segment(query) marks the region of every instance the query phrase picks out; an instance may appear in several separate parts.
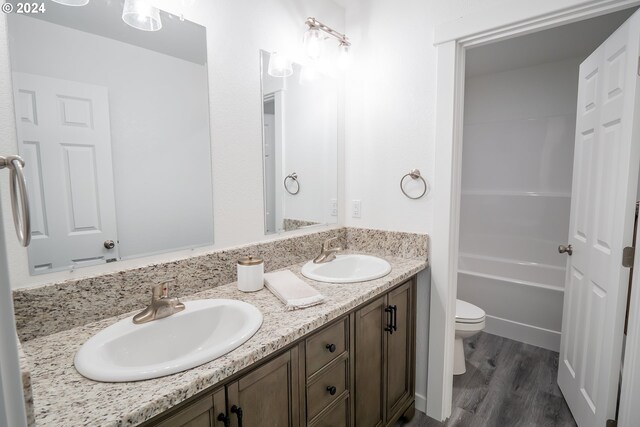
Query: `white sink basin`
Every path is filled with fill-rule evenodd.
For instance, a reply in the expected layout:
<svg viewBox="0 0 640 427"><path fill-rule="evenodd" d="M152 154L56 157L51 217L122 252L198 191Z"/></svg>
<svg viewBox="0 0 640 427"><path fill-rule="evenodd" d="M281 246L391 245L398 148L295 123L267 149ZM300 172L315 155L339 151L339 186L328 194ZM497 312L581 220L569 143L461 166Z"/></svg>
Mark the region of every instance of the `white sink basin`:
<svg viewBox="0 0 640 427"><path fill-rule="evenodd" d="M261 326L263 319L262 313L252 305L241 301L222 299L210 299L185 302L185 310L165 318L138 325L134 324L131 316L104 329L85 342L75 356L74 364L79 373L92 380L107 382L121 382L142 380L161 377L196 367L219 357L233 350L248 340Z"/></svg>
<svg viewBox="0 0 640 427"><path fill-rule="evenodd" d="M350 283L367 281L376 279L384 276L390 273L391 269L391 265L385 260L374 256L355 254L349 254L345 255L338 255L335 260L326 263L316 264L311 260L303 266L301 271L302 275L310 279L323 282L336 283Z"/></svg>

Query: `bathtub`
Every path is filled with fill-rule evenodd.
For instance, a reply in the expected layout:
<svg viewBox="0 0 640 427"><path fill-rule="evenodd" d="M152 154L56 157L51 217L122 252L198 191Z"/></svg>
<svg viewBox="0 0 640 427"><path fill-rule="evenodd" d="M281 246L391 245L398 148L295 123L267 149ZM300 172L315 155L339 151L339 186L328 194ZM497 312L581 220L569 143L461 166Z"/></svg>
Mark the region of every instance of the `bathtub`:
<svg viewBox="0 0 640 427"><path fill-rule="evenodd" d="M556 351L559 350L563 305L565 268L557 266L465 253L461 253L458 262L458 298L467 301L484 309L487 315L486 332L502 336Z"/></svg>

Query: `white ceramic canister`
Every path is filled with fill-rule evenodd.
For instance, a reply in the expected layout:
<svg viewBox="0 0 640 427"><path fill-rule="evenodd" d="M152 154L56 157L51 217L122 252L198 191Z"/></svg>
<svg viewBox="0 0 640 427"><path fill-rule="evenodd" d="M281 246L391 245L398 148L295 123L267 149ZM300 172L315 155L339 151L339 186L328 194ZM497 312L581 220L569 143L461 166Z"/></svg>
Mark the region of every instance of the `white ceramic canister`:
<svg viewBox="0 0 640 427"><path fill-rule="evenodd" d="M264 262L262 258L251 256L246 256L239 259L237 263L237 283L239 291L248 292L254 292L263 289L264 285Z"/></svg>

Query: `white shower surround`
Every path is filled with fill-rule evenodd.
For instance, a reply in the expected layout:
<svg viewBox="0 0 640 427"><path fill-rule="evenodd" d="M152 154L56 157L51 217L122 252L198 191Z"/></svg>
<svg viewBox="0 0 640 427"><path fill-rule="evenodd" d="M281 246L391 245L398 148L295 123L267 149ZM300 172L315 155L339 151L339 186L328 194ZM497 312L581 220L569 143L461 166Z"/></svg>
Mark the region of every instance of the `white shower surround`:
<svg viewBox="0 0 640 427"><path fill-rule="evenodd" d="M484 309L487 314L487 332L557 351L559 350L561 335L566 257L558 255L557 246L568 237L578 71L581 58L572 58L561 61L470 77L466 83L464 136L460 222L460 250L458 266L458 298L468 301Z"/></svg>

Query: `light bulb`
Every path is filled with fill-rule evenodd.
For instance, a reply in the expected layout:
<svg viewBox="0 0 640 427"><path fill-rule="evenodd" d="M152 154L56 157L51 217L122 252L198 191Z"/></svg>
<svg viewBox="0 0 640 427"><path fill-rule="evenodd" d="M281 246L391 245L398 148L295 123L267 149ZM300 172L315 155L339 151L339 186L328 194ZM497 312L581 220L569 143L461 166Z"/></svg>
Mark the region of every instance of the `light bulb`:
<svg viewBox="0 0 640 427"><path fill-rule="evenodd" d="M145 31L159 31L162 27L159 9L153 6L146 0L125 0L122 16L123 21L134 28Z"/></svg>
<svg viewBox="0 0 640 427"><path fill-rule="evenodd" d="M90 0L51 0L53 1L60 4L68 6L84 6L88 4Z"/></svg>
<svg viewBox="0 0 640 427"><path fill-rule="evenodd" d="M282 54L277 52L270 53L270 57L268 67L268 74L274 77L287 77L293 74L293 69L291 61Z"/></svg>
<svg viewBox="0 0 640 427"><path fill-rule="evenodd" d="M350 45L342 41L339 46L339 51L338 64L340 69L344 71L350 67L351 61L350 49Z"/></svg>
<svg viewBox="0 0 640 427"><path fill-rule="evenodd" d="M312 27L307 30L304 35L303 40L307 56L311 59L315 60L319 59L322 54L323 48L324 43L320 31L316 28Z"/></svg>

